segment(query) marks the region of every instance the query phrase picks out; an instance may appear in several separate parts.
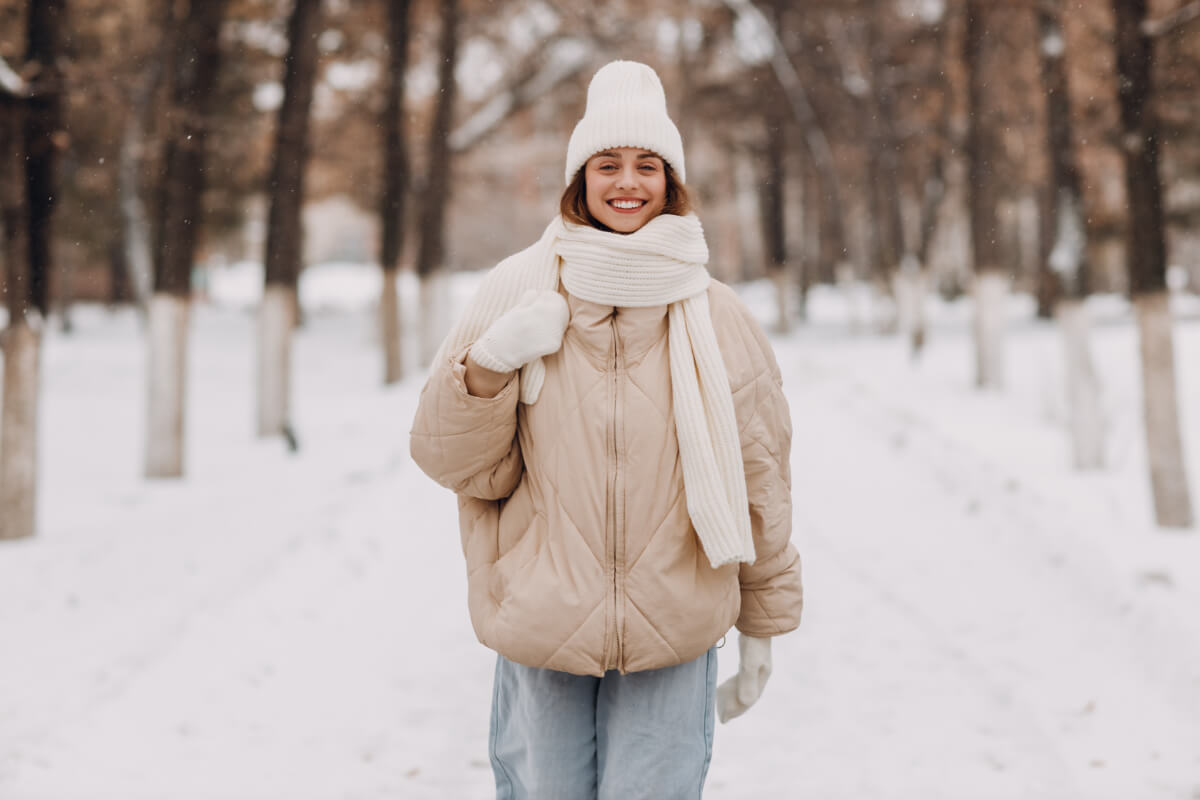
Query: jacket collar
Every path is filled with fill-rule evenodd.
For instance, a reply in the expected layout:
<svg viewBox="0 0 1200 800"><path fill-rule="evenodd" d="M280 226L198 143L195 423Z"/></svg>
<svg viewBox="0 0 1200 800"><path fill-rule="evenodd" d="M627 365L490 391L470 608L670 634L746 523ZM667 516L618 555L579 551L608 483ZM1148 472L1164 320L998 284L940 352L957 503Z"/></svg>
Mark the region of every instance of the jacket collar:
<svg viewBox="0 0 1200 800"><path fill-rule="evenodd" d="M590 354L605 360L612 354L613 346L611 325L615 322L625 362L638 360L655 344L666 336L668 328L667 314L668 306L664 304L646 307L617 307L589 302L560 289L566 297L570 314L567 335L571 337Z"/></svg>

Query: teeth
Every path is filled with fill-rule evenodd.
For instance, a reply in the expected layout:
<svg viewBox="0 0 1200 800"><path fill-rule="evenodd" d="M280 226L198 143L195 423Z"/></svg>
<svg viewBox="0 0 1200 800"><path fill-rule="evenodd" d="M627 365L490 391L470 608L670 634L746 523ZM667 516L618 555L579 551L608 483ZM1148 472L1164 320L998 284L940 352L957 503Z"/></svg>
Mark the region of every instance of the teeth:
<svg viewBox="0 0 1200 800"><path fill-rule="evenodd" d="M615 207L625 209L632 209L637 208L643 205L644 201L632 200L615 200L611 202Z"/></svg>

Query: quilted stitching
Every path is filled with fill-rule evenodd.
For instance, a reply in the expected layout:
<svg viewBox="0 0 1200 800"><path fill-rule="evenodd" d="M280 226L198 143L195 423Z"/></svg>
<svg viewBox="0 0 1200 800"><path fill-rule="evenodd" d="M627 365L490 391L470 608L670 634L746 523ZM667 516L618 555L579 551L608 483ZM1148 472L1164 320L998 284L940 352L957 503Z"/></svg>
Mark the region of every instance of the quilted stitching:
<svg viewBox="0 0 1200 800"><path fill-rule="evenodd" d="M529 468L525 477L536 482L535 496L556 507L538 509L562 524L550 534L566 553L588 553L596 566L604 566L606 548L603 512L593 504L596 490L603 493L604 466L591 463L608 450L597 440L580 449L577 433L597 434L598 414L609 414L605 361L595 360L593 350L603 347L604 327L595 327L596 311L591 311L590 331L569 331L555 364L547 362L547 383L537 404L517 408L515 380L490 401L469 396L461 379L462 366L439 369L424 390L412 433L413 458L439 482L461 477L499 490L506 456ZM731 290L714 282L710 303L721 349L727 365L748 477L756 541L761 559L736 571L742 580L714 583L713 597L659 598L638 594L638 604L626 593L616 599L630 623L653 634L639 645L653 652L626 653L630 662L667 666L696 643L668 641L661 626L662 613L678 614L680 601L691 607L723 607L742 594L740 626L780 633L798 619L799 571L794 549L787 544L790 515L774 504L790 504L787 473L790 427L778 369L766 338ZM491 584L492 551L486 538L469 547L474 562L468 565L473 621L488 646L542 660L522 637L523 627L541 625L496 615L500 608L485 587ZM687 498L681 486L656 519L639 519L627 532L625 574L662 568L657 559L671 557L689 569L710 569L704 559L679 559L664 536L670 532L693 548L699 545L671 526ZM671 398L646 370L669 369L663 348L654 349L654 338L640 338L638 347L643 363L627 357L624 396L626 420L650 425L671 423ZM584 654L578 650L582 640L601 640L612 591L596 585L594 602L585 594L576 621L557 620L568 633L562 642L541 642L544 646L557 645L541 666L597 675L603 653ZM504 505L473 499L459 504L465 546L473 535L495 538L496 513L504 514ZM513 571L509 583L520 586L526 601L536 597L537 569L554 569L551 559L534 559L525 572ZM539 431L524 452L513 440L518 421ZM626 475L628 494L651 482L660 485L663 475ZM648 456L645 465L662 463ZM725 631L713 631L713 641Z"/></svg>

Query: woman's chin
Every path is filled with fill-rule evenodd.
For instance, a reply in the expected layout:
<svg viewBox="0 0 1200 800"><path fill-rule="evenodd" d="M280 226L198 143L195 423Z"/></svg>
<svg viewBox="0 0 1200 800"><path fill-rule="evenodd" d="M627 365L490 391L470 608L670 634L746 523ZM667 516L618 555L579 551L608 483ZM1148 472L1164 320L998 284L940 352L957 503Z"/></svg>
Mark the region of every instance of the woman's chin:
<svg viewBox="0 0 1200 800"><path fill-rule="evenodd" d="M644 214L630 215L628 216L609 213L604 215L600 221L612 230L619 233L631 233L637 230L645 223Z"/></svg>

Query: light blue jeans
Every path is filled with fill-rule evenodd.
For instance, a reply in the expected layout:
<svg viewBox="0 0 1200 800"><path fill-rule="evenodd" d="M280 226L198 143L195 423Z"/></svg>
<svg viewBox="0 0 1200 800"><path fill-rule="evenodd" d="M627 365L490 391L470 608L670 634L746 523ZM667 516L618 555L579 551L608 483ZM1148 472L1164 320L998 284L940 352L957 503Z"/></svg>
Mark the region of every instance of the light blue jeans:
<svg viewBox="0 0 1200 800"><path fill-rule="evenodd" d="M611 670L602 677L582 676L519 665L501 656L497 658L489 740L491 761L497 786L497 800L693 800L700 798L711 757L713 736L717 656L715 646L698 659L677 666L622 675Z"/></svg>

